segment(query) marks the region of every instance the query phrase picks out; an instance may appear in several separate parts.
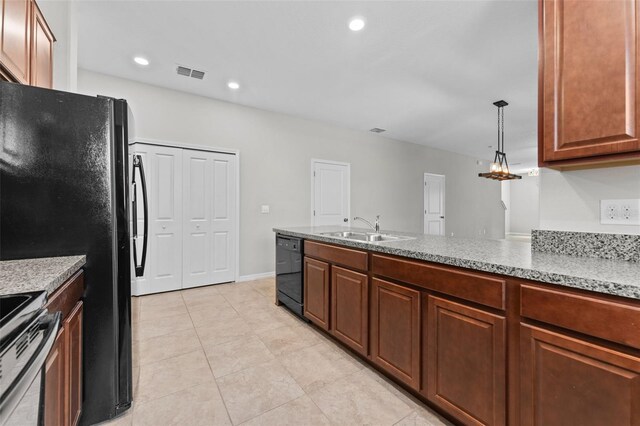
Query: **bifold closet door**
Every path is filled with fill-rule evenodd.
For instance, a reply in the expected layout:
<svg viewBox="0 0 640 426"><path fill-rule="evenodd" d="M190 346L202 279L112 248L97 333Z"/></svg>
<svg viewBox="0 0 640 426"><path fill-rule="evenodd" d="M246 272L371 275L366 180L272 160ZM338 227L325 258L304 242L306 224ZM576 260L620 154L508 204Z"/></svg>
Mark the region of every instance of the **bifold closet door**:
<svg viewBox="0 0 640 426"><path fill-rule="evenodd" d="M183 279L182 284L183 288L205 285L211 283L211 271L210 262L212 242L211 229L211 172L212 164L211 153L202 151L183 150L183 213L184 219L183 248Z"/></svg>
<svg viewBox="0 0 640 426"><path fill-rule="evenodd" d="M136 279L133 293L138 295L168 291L182 288L182 234L183 230L182 215L182 184L183 176L182 149L161 146L143 145L137 145L133 154L142 155L147 187L149 204L148 209L149 223L147 261L144 276ZM137 178L138 222L138 251L141 252L144 214L142 204L141 181Z"/></svg>
<svg viewBox="0 0 640 426"><path fill-rule="evenodd" d="M236 181L236 155L189 150L185 149L183 153L183 197L184 202L183 283L184 288L227 282L235 280L235 237Z"/></svg>

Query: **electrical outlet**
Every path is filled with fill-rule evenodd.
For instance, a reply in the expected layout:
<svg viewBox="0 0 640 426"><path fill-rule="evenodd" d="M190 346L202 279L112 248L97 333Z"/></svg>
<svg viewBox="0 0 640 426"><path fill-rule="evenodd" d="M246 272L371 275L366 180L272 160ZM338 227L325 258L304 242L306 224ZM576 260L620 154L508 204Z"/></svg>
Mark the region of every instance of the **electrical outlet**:
<svg viewBox="0 0 640 426"><path fill-rule="evenodd" d="M268 214L270 213L270 209L269 205L261 205L261 213L264 214Z"/></svg>
<svg viewBox="0 0 640 426"><path fill-rule="evenodd" d="M634 225L640 225L640 199L623 199L619 200L601 200L600 205L600 214L601 224Z"/></svg>

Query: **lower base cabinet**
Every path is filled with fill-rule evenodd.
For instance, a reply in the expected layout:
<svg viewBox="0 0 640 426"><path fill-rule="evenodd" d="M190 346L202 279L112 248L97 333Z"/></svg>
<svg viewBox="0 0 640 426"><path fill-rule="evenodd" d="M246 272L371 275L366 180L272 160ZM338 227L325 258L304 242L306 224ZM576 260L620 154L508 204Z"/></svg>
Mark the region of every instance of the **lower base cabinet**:
<svg viewBox="0 0 640 426"><path fill-rule="evenodd" d="M521 325L521 385L520 422L522 426L539 425L557 426L572 425L591 426L614 425L640 425L640 358L623 353L588 342L528 325Z"/></svg>
<svg viewBox="0 0 640 426"><path fill-rule="evenodd" d="M393 376L418 391L420 383L420 292L412 289L375 278L373 278L371 296L371 354L373 362Z"/></svg>
<svg viewBox="0 0 640 426"><path fill-rule="evenodd" d="M456 417L465 424L505 425L506 389L506 339L505 335L506 319L488 312L433 296L428 296L427 318L428 322L426 357L427 397L430 401Z"/></svg>
<svg viewBox="0 0 640 426"><path fill-rule="evenodd" d="M369 289L367 275L336 266L332 266L331 271L331 333L339 340L364 356L368 355L368 338L369 330L368 323L369 317L368 313L369 307L368 293Z"/></svg>
<svg viewBox="0 0 640 426"><path fill-rule="evenodd" d="M62 328L59 331L53 346L45 362L44 405L44 422L45 426L57 426L66 424L65 414L66 388L66 342L67 334L66 329Z"/></svg>
<svg viewBox="0 0 640 426"><path fill-rule="evenodd" d="M312 322L325 330L329 330L329 314L330 302L329 298L330 292L330 266L328 263L319 261L305 257L303 271L304 316Z"/></svg>
<svg viewBox="0 0 640 426"><path fill-rule="evenodd" d="M44 409L43 422L45 426L76 426L79 422L82 410L83 394L82 382L83 356L83 303L81 299L84 289L83 273L79 272L71 278L50 296L46 307L51 312L61 312L62 322L54 345L45 362L44 383Z"/></svg>

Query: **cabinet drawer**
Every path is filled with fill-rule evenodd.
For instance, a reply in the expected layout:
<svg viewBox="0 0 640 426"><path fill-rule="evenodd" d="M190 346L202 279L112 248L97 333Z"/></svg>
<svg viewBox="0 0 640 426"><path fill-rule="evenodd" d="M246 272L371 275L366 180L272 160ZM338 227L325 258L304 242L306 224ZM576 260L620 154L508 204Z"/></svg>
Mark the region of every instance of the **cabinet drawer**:
<svg viewBox="0 0 640 426"><path fill-rule="evenodd" d="M373 254L372 259L372 273L405 282L491 307L499 309L505 309L505 280L478 274L456 270L451 268L435 266L417 261L412 261Z"/></svg>
<svg viewBox="0 0 640 426"><path fill-rule="evenodd" d="M346 266L359 270L366 271L368 267L367 253L363 251L355 250L347 248L328 245L311 241L305 241L304 245L305 255L310 256L327 261L330 263Z"/></svg>
<svg viewBox="0 0 640 426"><path fill-rule="evenodd" d="M51 312L61 312L63 321L67 317L78 301L83 297L84 289L84 275L82 269L70 278L59 288L49 296L48 301L45 307Z"/></svg>
<svg viewBox="0 0 640 426"><path fill-rule="evenodd" d="M630 346L636 348L640 348L640 307L587 296L580 295L564 291L522 284L521 289L521 312L522 316L614 342Z"/></svg>

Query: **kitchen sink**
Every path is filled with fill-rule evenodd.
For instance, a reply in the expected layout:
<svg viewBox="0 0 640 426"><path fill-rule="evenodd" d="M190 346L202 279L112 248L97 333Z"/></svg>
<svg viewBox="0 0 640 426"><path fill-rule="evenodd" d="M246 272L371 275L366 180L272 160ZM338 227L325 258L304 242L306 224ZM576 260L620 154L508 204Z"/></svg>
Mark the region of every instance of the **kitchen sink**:
<svg viewBox="0 0 640 426"><path fill-rule="evenodd" d="M329 232L321 233L320 235L351 240L366 242L385 242L407 240L413 239L413 237L402 236L396 235L377 233L358 232L348 231L340 231L338 232Z"/></svg>

